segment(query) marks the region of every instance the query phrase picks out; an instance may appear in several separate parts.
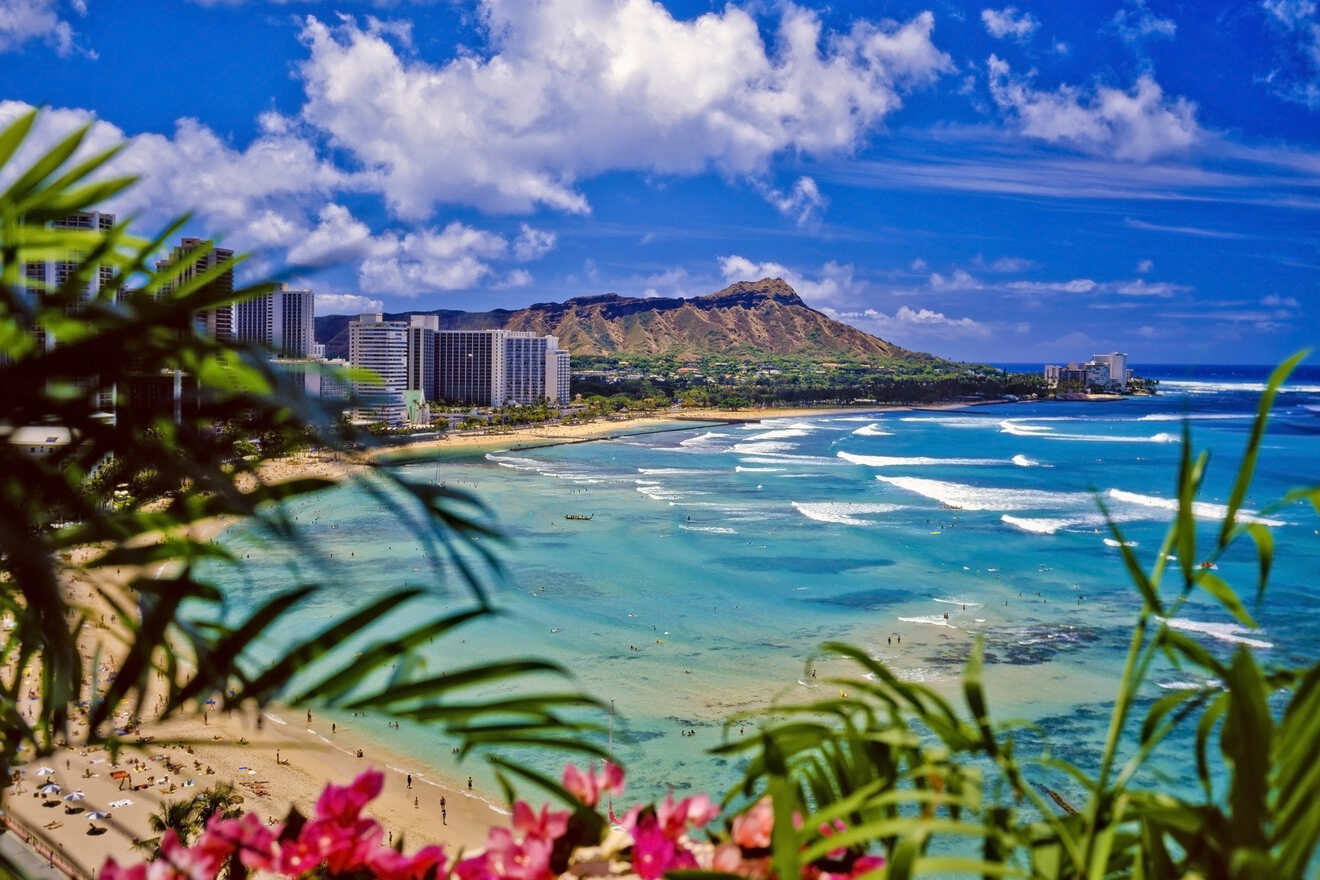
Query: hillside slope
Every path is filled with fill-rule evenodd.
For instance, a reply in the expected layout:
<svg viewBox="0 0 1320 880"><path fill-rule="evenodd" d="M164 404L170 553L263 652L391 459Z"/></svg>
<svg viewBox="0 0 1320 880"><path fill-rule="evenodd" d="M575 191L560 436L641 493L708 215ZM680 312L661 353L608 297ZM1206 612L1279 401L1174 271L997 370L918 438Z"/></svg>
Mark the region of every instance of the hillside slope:
<svg viewBox="0 0 1320 880"><path fill-rule="evenodd" d="M739 282L713 294L694 298L628 298L613 294L571 299L561 303L538 303L517 311L464 312L444 309L424 313L438 315L441 329L510 329L558 336L561 347L579 355L640 354L696 358L712 355L753 358L759 355L774 354L874 362L895 359L925 358L810 308L786 282L776 278L753 282ZM327 357L346 357L349 316L321 316L316 319L317 340L325 342Z"/></svg>

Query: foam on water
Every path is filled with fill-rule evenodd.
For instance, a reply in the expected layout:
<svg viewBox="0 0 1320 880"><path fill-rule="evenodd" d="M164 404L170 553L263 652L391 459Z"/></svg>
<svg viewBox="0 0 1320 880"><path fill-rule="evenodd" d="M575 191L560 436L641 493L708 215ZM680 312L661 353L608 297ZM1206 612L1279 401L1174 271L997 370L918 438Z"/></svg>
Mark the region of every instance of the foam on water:
<svg viewBox="0 0 1320 880"><path fill-rule="evenodd" d="M752 467L737 465L734 470L737 472L779 472L785 469L781 467Z"/></svg>
<svg viewBox="0 0 1320 880"><path fill-rule="evenodd" d="M857 526L876 525L875 521L861 518L865 514L883 514L902 509L901 505L882 503L814 502L801 502L793 501L791 505L804 516L815 521Z"/></svg>
<svg viewBox="0 0 1320 880"><path fill-rule="evenodd" d="M484 459L496 463L500 466L519 471L537 471L543 466L541 462L526 458L514 456L502 455L494 453L487 453Z"/></svg>
<svg viewBox="0 0 1320 880"><path fill-rule="evenodd" d="M1013 436L1039 438L1076 442L1125 443L1178 443L1182 439L1176 434L1163 432L1148 436L1065 433L1056 432L1053 427L1035 423L1048 420L1044 418L1009 418L999 422L1000 431ZM1055 420L1072 420L1065 417Z"/></svg>
<svg viewBox="0 0 1320 880"><path fill-rule="evenodd" d="M789 452L797 447L797 444L774 441L755 441L750 439L745 441L734 444L730 451L736 454L745 455L763 455Z"/></svg>
<svg viewBox="0 0 1320 880"><path fill-rule="evenodd" d="M1070 508L1080 509L1093 502L1088 493L1028 489L980 487L966 484L914 477L891 477L877 474L877 480L903 490L925 496L946 506L965 510L1010 511Z"/></svg>
<svg viewBox="0 0 1320 880"><path fill-rule="evenodd" d="M713 471L702 469L696 469L665 467L650 468L642 467L638 467L637 471L642 474L653 475L702 475L714 473Z"/></svg>
<svg viewBox="0 0 1320 880"><path fill-rule="evenodd" d="M966 599L952 598L941 598L937 597L932 600L938 603L959 606L981 607L982 603Z"/></svg>
<svg viewBox="0 0 1320 880"><path fill-rule="evenodd" d="M1185 618L1164 619L1167 625L1175 629L1203 634L1220 640L1262 649L1269 649L1274 647L1273 643L1248 636L1258 632L1234 623L1225 623L1198 621Z"/></svg>
<svg viewBox="0 0 1320 880"><path fill-rule="evenodd" d="M1159 497L1117 489L1110 489L1107 493L1111 499L1129 504L1171 512L1176 512L1178 508L1177 499ZM1228 508L1215 502L1193 502L1192 510L1195 517L1205 519L1221 519L1227 514ZM1237 512L1236 516L1239 521L1253 522L1276 527L1286 525L1284 521L1256 516L1256 510L1242 509Z"/></svg>
<svg viewBox="0 0 1320 880"><path fill-rule="evenodd" d="M1032 467L1041 466L1040 462L1025 455L1021 454L1015 454L1011 460L1014 465L1021 467Z"/></svg>
<svg viewBox="0 0 1320 880"><path fill-rule="evenodd" d="M893 436L893 432L884 430L880 427L880 423L870 423L854 430L850 433L860 436Z"/></svg>
<svg viewBox="0 0 1320 880"><path fill-rule="evenodd" d="M899 621L910 623L918 623L944 627L954 629L958 629L952 623L941 615L929 615L927 616L902 616L898 617Z"/></svg>
<svg viewBox="0 0 1320 880"><path fill-rule="evenodd" d="M937 424L945 427L962 428L994 428L997 424L996 420L990 417L960 416L908 416L899 418L903 422L909 422Z"/></svg>
<svg viewBox="0 0 1320 880"><path fill-rule="evenodd" d="M1005 465L1007 461L996 459L974 458L942 458L922 456L886 456L860 455L838 450L835 456L851 463L873 467L939 466L972 466Z"/></svg>
<svg viewBox="0 0 1320 880"><path fill-rule="evenodd" d="M787 428L771 430L758 433L746 438L746 442L788 439L804 437L809 436L809 431L801 428L793 427L795 428ZM737 445L744 445L742 441Z"/></svg>
<svg viewBox="0 0 1320 880"><path fill-rule="evenodd" d="M726 433L709 431L700 435L685 439L679 442L679 446L685 447L708 446L721 445L716 441L733 436Z"/></svg>
<svg viewBox="0 0 1320 880"><path fill-rule="evenodd" d="M1267 385L1263 382L1245 381L1170 380L1162 379L1159 386L1161 390L1170 390L1192 394L1245 393L1259 393L1264 391ZM1284 383L1281 390L1286 393L1320 393L1320 385Z"/></svg>
<svg viewBox="0 0 1320 880"><path fill-rule="evenodd" d="M1130 540L1121 542L1111 537L1103 537L1103 543L1107 546L1114 548L1118 548L1124 546L1131 548L1139 546L1138 541Z"/></svg>
<svg viewBox="0 0 1320 880"><path fill-rule="evenodd" d="M727 535L733 535L738 534L736 530L732 528L723 526L707 526L687 524L683 524L678 527L685 531Z"/></svg>
<svg viewBox="0 0 1320 880"><path fill-rule="evenodd" d="M1070 519L1050 518L1019 517L1004 513L1001 517L1002 522L1027 532L1037 534L1053 534L1060 530L1075 525L1078 521Z"/></svg>
<svg viewBox="0 0 1320 880"><path fill-rule="evenodd" d="M1180 422L1184 420L1203 420L1207 421L1230 420L1245 420L1254 418L1254 414L1240 413L1151 413L1140 417L1135 421L1150 422Z"/></svg>

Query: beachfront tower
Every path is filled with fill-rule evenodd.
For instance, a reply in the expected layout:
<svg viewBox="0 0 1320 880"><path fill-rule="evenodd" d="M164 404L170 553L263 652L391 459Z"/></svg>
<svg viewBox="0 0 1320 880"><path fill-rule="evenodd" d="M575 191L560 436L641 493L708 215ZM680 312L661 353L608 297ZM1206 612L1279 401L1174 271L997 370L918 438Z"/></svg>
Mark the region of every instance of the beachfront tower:
<svg viewBox="0 0 1320 880"><path fill-rule="evenodd" d="M437 335L436 366L436 383L439 399L450 403L497 407L505 403L505 344L508 334L506 330L476 330L472 331L440 331Z"/></svg>
<svg viewBox="0 0 1320 880"><path fill-rule="evenodd" d="M436 359L437 355L438 316L413 314L409 316L408 343L408 364L407 387L408 391L421 391L424 401L431 402L438 400Z"/></svg>
<svg viewBox="0 0 1320 880"><path fill-rule="evenodd" d="M571 374L569 353L556 347L547 348L546 357L545 380L545 396L551 405L566 406L570 400L570 378Z"/></svg>
<svg viewBox="0 0 1320 880"><path fill-rule="evenodd" d="M314 293L309 290L290 290L286 284L281 289L234 305L233 326L235 337L239 341L259 343L273 349L284 357L305 358L314 356Z"/></svg>
<svg viewBox="0 0 1320 880"><path fill-rule="evenodd" d="M509 331L505 344L505 382L506 402L524 405L539 403L546 398L546 379L547 351L557 348L557 338L541 336L525 331Z"/></svg>
<svg viewBox="0 0 1320 880"><path fill-rule="evenodd" d="M1121 391L1126 390L1128 374L1126 363L1127 354L1113 352L1105 354L1095 354L1091 359L1093 363L1105 364L1108 371L1108 383L1111 388Z"/></svg>
<svg viewBox="0 0 1320 880"><path fill-rule="evenodd" d="M349 361L355 367L362 367L372 370L379 378L374 381L355 382L353 390L358 399L352 415L355 421L372 423L383 422L394 427L404 424L406 410L404 398L407 386L408 340L409 323L401 321L385 321L380 313L368 313L357 316L349 325Z"/></svg>
<svg viewBox="0 0 1320 880"><path fill-rule="evenodd" d="M166 290L175 285L181 285L202 274L219 266L228 266L207 284L206 289L209 293L232 294L234 289L233 260L234 254L232 250L211 247L205 254L195 255ZM194 317L195 327L199 333L219 341L233 340L233 305L227 304L199 311ZM184 237L167 258L157 262L157 269L164 272L205 244L204 240L193 237Z"/></svg>

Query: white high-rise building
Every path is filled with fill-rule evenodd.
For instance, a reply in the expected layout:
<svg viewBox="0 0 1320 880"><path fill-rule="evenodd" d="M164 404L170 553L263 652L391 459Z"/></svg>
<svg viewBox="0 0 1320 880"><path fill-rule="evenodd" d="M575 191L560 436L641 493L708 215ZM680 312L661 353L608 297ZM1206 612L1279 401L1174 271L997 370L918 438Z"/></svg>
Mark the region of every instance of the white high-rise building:
<svg viewBox="0 0 1320 880"><path fill-rule="evenodd" d="M555 348L548 348L546 354L545 383L545 396L552 405L566 406L570 401L570 381L571 373L569 352Z"/></svg>
<svg viewBox="0 0 1320 880"><path fill-rule="evenodd" d="M257 343L270 347L285 357L302 358L314 356L314 293L309 290L289 290L286 284L281 289L234 305L234 333L237 340Z"/></svg>
<svg viewBox="0 0 1320 880"><path fill-rule="evenodd" d="M539 336L529 331L508 331L505 343L505 402L524 405L539 403L546 397L546 377L547 351L557 347L556 337Z"/></svg>
<svg viewBox="0 0 1320 880"><path fill-rule="evenodd" d="M1104 364L1108 370L1108 383L1120 389L1125 389L1127 384L1126 354L1114 352L1105 354L1094 354L1091 360L1093 363Z"/></svg>
<svg viewBox="0 0 1320 880"><path fill-rule="evenodd" d="M373 422L381 421L395 427L405 422L406 409L404 395L407 389L409 323L401 321L384 321L381 313L361 314L349 324L349 361L353 366L368 368L380 377L378 382L354 382L354 391L359 401L353 412L353 418L358 421Z"/></svg>

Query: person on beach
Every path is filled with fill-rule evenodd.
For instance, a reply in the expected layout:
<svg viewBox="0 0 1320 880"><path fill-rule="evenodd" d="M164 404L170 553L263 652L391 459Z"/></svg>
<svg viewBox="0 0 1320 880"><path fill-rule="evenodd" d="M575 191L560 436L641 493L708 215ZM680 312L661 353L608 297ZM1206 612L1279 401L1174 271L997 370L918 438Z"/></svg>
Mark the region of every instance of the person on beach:
<svg viewBox="0 0 1320 880"><path fill-rule="evenodd" d="M419 809L419 797L415 796L414 801L414 805L415 809Z"/></svg>
<svg viewBox="0 0 1320 880"><path fill-rule="evenodd" d="M407 788L410 789L412 788L412 779L411 774L407 774Z"/></svg>
<svg viewBox="0 0 1320 880"><path fill-rule="evenodd" d="M469 791L473 790L473 779L470 775L467 780L467 786Z"/></svg>

